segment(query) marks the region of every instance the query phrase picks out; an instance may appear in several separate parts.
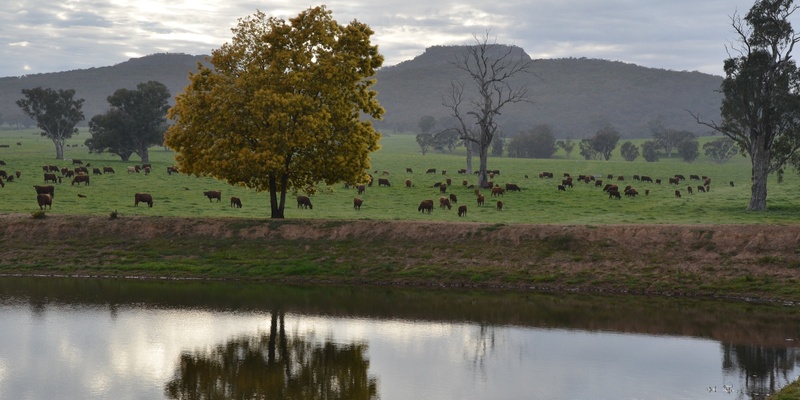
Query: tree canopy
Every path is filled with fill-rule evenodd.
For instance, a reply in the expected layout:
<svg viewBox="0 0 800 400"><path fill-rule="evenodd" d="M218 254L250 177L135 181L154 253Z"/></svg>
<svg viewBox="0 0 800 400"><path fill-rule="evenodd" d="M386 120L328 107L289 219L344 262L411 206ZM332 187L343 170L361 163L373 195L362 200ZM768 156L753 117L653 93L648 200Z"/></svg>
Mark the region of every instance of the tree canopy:
<svg viewBox="0 0 800 400"><path fill-rule="evenodd" d="M511 139L510 142L508 152L509 157L530 158L551 158L556 151L556 142L552 132L552 128L548 125L538 125L526 132L521 133Z"/></svg>
<svg viewBox="0 0 800 400"><path fill-rule="evenodd" d="M798 8L791 0L757 0L743 19L735 14L732 18L732 25L738 37L733 49L728 52L734 54L724 61L725 77L721 86L723 97L721 108L722 123L701 121L697 114L697 121L732 139L751 160L752 170L751 198L747 209L755 211L767 210L767 181L769 174L781 170L788 162L800 167L800 157L796 154L800 146L800 73L792 56L793 51L800 38L793 29L789 20Z"/></svg>
<svg viewBox="0 0 800 400"><path fill-rule="evenodd" d="M370 163L369 154L378 149L379 134L368 120L361 120L362 115L380 119L383 112L371 87L376 82L371 78L384 61L376 46L369 43L373 31L366 25L355 20L347 25L339 25L324 6L307 9L288 21L267 16L261 11L238 21L232 41L213 51L209 67L198 65L198 72L190 76L190 83L177 99L168 116L176 122L167 132L165 144L176 151L176 160L181 170L191 174L211 176L261 191L269 191L272 218L283 218L287 191L308 188L320 182L331 184L342 181L352 184L366 181Z"/></svg>
<svg viewBox="0 0 800 400"><path fill-rule="evenodd" d="M90 121L89 126L92 137L84 142L90 151L100 153L107 151L121 157L123 161L127 161L131 154L137 154L145 163L149 162L149 148L163 143L163 135L166 129L166 114L169 107L168 102L170 95L168 88L162 83L155 81L138 84L136 90L119 89L107 99L111 107L106 113L94 116Z"/></svg>
<svg viewBox="0 0 800 400"><path fill-rule="evenodd" d="M621 154L623 158L627 161L631 162L635 160L640 154L639 148L630 141L625 141L621 147Z"/></svg>
<svg viewBox="0 0 800 400"><path fill-rule="evenodd" d="M724 164L738 152L738 149L734 141L727 137L719 139L710 142L706 142L703 146L704 154L717 164Z"/></svg>
<svg viewBox="0 0 800 400"><path fill-rule="evenodd" d="M16 103L26 115L33 119L42 131L41 136L46 137L53 141L56 151L56 159L64 160L64 149L66 140L78 133L77 124L84 120L84 115L81 110L84 99L74 99L75 89L55 89L38 87L31 89L22 89L23 99L17 100Z"/></svg>

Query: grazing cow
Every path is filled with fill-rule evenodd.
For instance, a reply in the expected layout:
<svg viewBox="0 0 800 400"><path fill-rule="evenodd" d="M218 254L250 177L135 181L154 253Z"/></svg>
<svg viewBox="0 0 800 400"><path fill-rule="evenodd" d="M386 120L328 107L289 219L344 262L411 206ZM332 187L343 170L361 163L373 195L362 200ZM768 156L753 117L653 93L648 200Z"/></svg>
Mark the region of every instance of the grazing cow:
<svg viewBox="0 0 800 400"><path fill-rule="evenodd" d="M35 189L37 194L48 194L52 197L54 197L54 186L50 185L44 186L35 185L33 186Z"/></svg>
<svg viewBox="0 0 800 400"><path fill-rule="evenodd" d="M456 172L459 174L466 174L466 169L460 169Z"/></svg>
<svg viewBox="0 0 800 400"><path fill-rule="evenodd" d="M691 174L689 179L692 180L700 180L700 177L697 175Z"/></svg>
<svg viewBox="0 0 800 400"><path fill-rule="evenodd" d="M674 175L674 177L679 179L680 180L684 180L686 179L683 175L679 174L675 174L677 175Z"/></svg>
<svg viewBox="0 0 800 400"><path fill-rule="evenodd" d="M144 167L143 169L145 173L145 175L149 175L150 171L151 173L151 167L149 166Z"/></svg>
<svg viewBox="0 0 800 400"><path fill-rule="evenodd" d="M468 181L466 180L462 180L462 186L466 186L468 185Z"/></svg>
<svg viewBox="0 0 800 400"><path fill-rule="evenodd" d="M137 167L132 166L128 166L127 168L127 172L130 173L134 173L138 172L136 168Z"/></svg>
<svg viewBox="0 0 800 400"><path fill-rule="evenodd" d="M458 209L458 216L461 217L465 217L467 213L467 206L465 205L460 205Z"/></svg>
<svg viewBox="0 0 800 400"><path fill-rule="evenodd" d="M632 188L631 188L624 190L625 195L629 197L635 197L637 194L638 196L638 191Z"/></svg>
<svg viewBox="0 0 800 400"><path fill-rule="evenodd" d="M571 179L572 178L568 179L562 180L562 184L563 186L572 188L574 187Z"/></svg>
<svg viewBox="0 0 800 400"><path fill-rule="evenodd" d="M48 194L38 194L37 197L37 201L40 208L40 210L47 208L49 206L50 209L52 209L52 203L53 197Z"/></svg>
<svg viewBox="0 0 800 400"><path fill-rule="evenodd" d="M541 178L553 178L554 176L555 175L551 172L543 172L538 176Z"/></svg>
<svg viewBox="0 0 800 400"><path fill-rule="evenodd" d="M492 196L503 196L505 191L503 188L499 187L493 187L491 193Z"/></svg>
<svg viewBox="0 0 800 400"><path fill-rule="evenodd" d="M405 185L407 188L411 188L412 186L412 181L410 179L406 179L405 184Z"/></svg>
<svg viewBox="0 0 800 400"><path fill-rule="evenodd" d="M81 194L76 195L80 198L87 198L87 196L82 194Z"/></svg>
<svg viewBox="0 0 800 400"><path fill-rule="evenodd" d="M85 183L86 186L88 186L90 182L90 178L89 175L76 175L71 182L71 186L78 182L79 186L81 182Z"/></svg>
<svg viewBox="0 0 800 400"><path fill-rule="evenodd" d="M446 184L442 184L439 186L440 192L440 193L445 194L447 190L447 186Z"/></svg>
<svg viewBox="0 0 800 400"><path fill-rule="evenodd" d="M426 171L426 174L434 174L436 173L436 169L435 168L431 168Z"/></svg>
<svg viewBox="0 0 800 400"><path fill-rule="evenodd" d="M681 194L680 190L675 190L674 194L676 198L681 198Z"/></svg>
<svg viewBox="0 0 800 400"><path fill-rule="evenodd" d="M640 181L640 176L638 175L633 175L633 180Z"/></svg>
<svg viewBox="0 0 800 400"><path fill-rule="evenodd" d="M44 176L44 182L47 183L49 182L56 183L58 180L57 176L53 173L45 173Z"/></svg>
<svg viewBox="0 0 800 400"><path fill-rule="evenodd" d="M15 171L16 178L20 178L21 176L21 171L17 170L18 171Z"/></svg>
<svg viewBox="0 0 800 400"><path fill-rule="evenodd" d="M420 204L418 208L418 211L424 213L427 211L430 215L433 209L433 200L423 200Z"/></svg>
<svg viewBox="0 0 800 400"><path fill-rule="evenodd" d="M440 208L445 208L445 207L449 210L450 210L452 206L449 199L450 198L444 197L439 198Z"/></svg>
<svg viewBox="0 0 800 400"><path fill-rule="evenodd" d="M51 172L59 172L59 168L57 166L53 165L48 165L48 171Z"/></svg>
<svg viewBox="0 0 800 400"><path fill-rule="evenodd" d="M360 210L361 207L363 203L363 200L357 197L356 196L353 200L353 208L356 210Z"/></svg>
<svg viewBox="0 0 800 400"><path fill-rule="evenodd" d="M365 186L364 184L361 184L357 185L357 191L359 195L362 195L365 191Z"/></svg>
<svg viewBox="0 0 800 400"><path fill-rule="evenodd" d="M173 173L179 173L178 168L174 166L169 166L168 165L167 170L168 175L171 175Z"/></svg>
<svg viewBox="0 0 800 400"><path fill-rule="evenodd" d="M76 167L74 170L76 174L82 173L88 175L88 168L86 167Z"/></svg>
<svg viewBox="0 0 800 400"><path fill-rule="evenodd" d="M313 209L313 207L310 201L310 199L306 196L298 196L297 199L297 206L298 208L309 209Z"/></svg>
<svg viewBox="0 0 800 400"><path fill-rule="evenodd" d="M669 184L674 184L676 185L680 184L680 179L677 177L670 177L669 180Z"/></svg>
<svg viewBox="0 0 800 400"><path fill-rule="evenodd" d="M648 182L653 183L653 179L651 177L647 176L641 176L640 178L641 182Z"/></svg>
<svg viewBox="0 0 800 400"><path fill-rule="evenodd" d="M645 196L649 196L649 191L651 190L647 189L645 191Z"/></svg>
<svg viewBox="0 0 800 400"><path fill-rule="evenodd" d="M448 186L452 186L452 180L451 178L447 178L446 181L445 181Z"/></svg>
<svg viewBox="0 0 800 400"><path fill-rule="evenodd" d="M98 168L94 167L93 170L93 174L96 175L101 175L102 173L100 168Z"/></svg>
<svg viewBox="0 0 800 400"><path fill-rule="evenodd" d="M660 185L662 182L662 180L660 179L656 179L655 182L656 184Z"/></svg>
<svg viewBox="0 0 800 400"><path fill-rule="evenodd" d="M390 187L391 185L388 179L384 178L379 178L378 182L379 184L379 186L385 186Z"/></svg>
<svg viewBox="0 0 800 400"><path fill-rule="evenodd" d="M112 167L104 166L102 170L103 173L110 173L115 174L115 172L113 168Z"/></svg>
<svg viewBox="0 0 800 400"><path fill-rule="evenodd" d="M734 187L735 185L733 181L730 181L729 183L730 187Z"/></svg>
<svg viewBox="0 0 800 400"><path fill-rule="evenodd" d="M442 175L446 175L447 173L447 171L446 170L442 170L441 173Z"/></svg>
<svg viewBox="0 0 800 400"><path fill-rule="evenodd" d="M617 179L619 181L624 181L624 176L618 176Z"/></svg>
<svg viewBox="0 0 800 400"><path fill-rule="evenodd" d="M701 185L698 185L697 188L698 192L705 192L705 187Z"/></svg>
<svg viewBox="0 0 800 400"><path fill-rule="evenodd" d="M8 177L8 173L4 170L0 170L0 178L6 178Z"/></svg>
<svg viewBox="0 0 800 400"><path fill-rule="evenodd" d="M81 160L77 159L73 159L72 162L73 165L81 165L83 164Z"/></svg>
<svg viewBox="0 0 800 400"><path fill-rule="evenodd" d="M521 190L519 186L515 184L511 183L507 183L504 188L508 191L512 191L521 192Z"/></svg>
<svg viewBox="0 0 800 400"><path fill-rule="evenodd" d="M449 198L452 203L456 203L458 202L456 194L451 194L450 193Z"/></svg>
<svg viewBox="0 0 800 400"><path fill-rule="evenodd" d="M71 178L75 176L75 171L73 170L69 170L63 175L67 178Z"/></svg>
<svg viewBox="0 0 800 400"><path fill-rule="evenodd" d="M607 193L609 193L609 199L611 199L613 197L618 198L616 199L621 199L621 195L619 191L616 189L612 190L611 190Z"/></svg>
<svg viewBox="0 0 800 400"><path fill-rule="evenodd" d="M406 173L410 173L409 174L413 173L413 172L412 168L408 167L406 169Z"/></svg>
<svg viewBox="0 0 800 400"><path fill-rule="evenodd" d="M137 208L140 202L148 204L148 207L152 208L153 204L153 199L151 195L152 194L144 193L136 193L135 196L135 206L137 206Z"/></svg>
<svg viewBox="0 0 800 400"><path fill-rule="evenodd" d="M480 193L477 197L477 202L478 206L483 206L485 202L485 198L484 195L480 195Z"/></svg>
<svg viewBox="0 0 800 400"><path fill-rule="evenodd" d="M390 175L389 171L385 170L383 170L382 173L383 176L388 176Z"/></svg>
<svg viewBox="0 0 800 400"><path fill-rule="evenodd" d="M559 191L566 191L566 187L563 185L559 185L557 186L558 190Z"/></svg>
<svg viewBox="0 0 800 400"><path fill-rule="evenodd" d="M503 207L503 202L501 201L497 201L496 206L498 211L502 211Z"/></svg>
<svg viewBox="0 0 800 400"><path fill-rule="evenodd" d="M598 187L603 186L603 180L601 179L597 179L595 182L595 187Z"/></svg>
<svg viewBox="0 0 800 400"><path fill-rule="evenodd" d="M694 193L693 192L693 190L691 186L688 186L687 188L687 192L690 194Z"/></svg>
<svg viewBox="0 0 800 400"><path fill-rule="evenodd" d="M242 206L241 199L237 197L233 196L230 199L230 201L231 207L238 208L242 208Z"/></svg>
<svg viewBox="0 0 800 400"><path fill-rule="evenodd" d="M204 195L208 198L211 203L212 199L217 199L219 203L221 200L221 191L216 190L214 191L204 191L203 194Z"/></svg>
<svg viewBox="0 0 800 400"><path fill-rule="evenodd" d="M704 178L704 182L703 185L706 186L710 186L710 182L711 182L710 178L706 178L705 180Z"/></svg>

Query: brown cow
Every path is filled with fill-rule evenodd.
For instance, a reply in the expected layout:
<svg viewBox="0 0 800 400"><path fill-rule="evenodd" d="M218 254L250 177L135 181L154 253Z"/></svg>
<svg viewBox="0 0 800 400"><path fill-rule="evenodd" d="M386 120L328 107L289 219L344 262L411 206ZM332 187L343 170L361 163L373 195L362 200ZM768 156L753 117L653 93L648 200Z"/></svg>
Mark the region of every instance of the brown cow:
<svg viewBox="0 0 800 400"><path fill-rule="evenodd" d="M408 167L406 167L406 173L410 173L409 174L413 173L413 172L412 168Z"/></svg>
<svg viewBox="0 0 800 400"><path fill-rule="evenodd" d="M39 206L41 210L48 207L48 205L51 210L52 208L52 203L53 197L48 194L38 194L37 197L37 201Z"/></svg>
<svg viewBox="0 0 800 400"><path fill-rule="evenodd" d="M445 194L447 190L447 186L446 184L442 184L439 186L440 192L441 193Z"/></svg>
<svg viewBox="0 0 800 400"><path fill-rule="evenodd" d="M734 187L735 185L733 181L730 181L729 183L730 187Z"/></svg>
<svg viewBox="0 0 800 400"><path fill-rule="evenodd" d="M231 208L232 207L239 208L243 208L242 207L241 199L237 197L233 196L230 199Z"/></svg>
<svg viewBox="0 0 800 400"><path fill-rule="evenodd" d="M491 193L492 196L503 196L505 191L503 188L499 187L493 187Z"/></svg>
<svg viewBox="0 0 800 400"><path fill-rule="evenodd" d="M94 167L93 170L93 174L96 175L101 175L102 173L100 168Z"/></svg>
<svg viewBox="0 0 800 400"><path fill-rule="evenodd" d="M609 190L609 198L610 200L613 196L614 197L618 199L621 199L621 195L617 188L612 190Z"/></svg>
<svg viewBox="0 0 800 400"><path fill-rule="evenodd" d="M675 192L674 193L676 198L681 198L681 192L679 190L675 190Z"/></svg>
<svg viewBox="0 0 800 400"><path fill-rule="evenodd" d="M77 159L73 159L72 162L73 165L81 165L83 164L81 160Z"/></svg>
<svg viewBox="0 0 800 400"><path fill-rule="evenodd" d="M363 203L363 200L357 197L356 196L353 200L354 209L359 210L360 210L361 207Z"/></svg>
<svg viewBox="0 0 800 400"><path fill-rule="evenodd" d="M451 194L450 193L449 198L451 202L452 203L456 203L458 202L456 194Z"/></svg>
<svg viewBox="0 0 800 400"><path fill-rule="evenodd" d="M687 188L687 192L690 194L694 193L693 192L693 190L691 186L688 186Z"/></svg>
<svg viewBox="0 0 800 400"><path fill-rule="evenodd" d="M418 211L424 213L426 210L429 214L432 212L433 208L433 200L423 200L420 204L418 208Z"/></svg>
<svg viewBox="0 0 800 400"><path fill-rule="evenodd" d="M563 185L558 185L557 187L558 191L566 191L566 187Z"/></svg>
<svg viewBox="0 0 800 400"><path fill-rule="evenodd" d="M677 185L680 184L680 178L676 177L671 177L667 180L669 180L669 184L673 184Z"/></svg>
<svg viewBox="0 0 800 400"><path fill-rule="evenodd" d="M102 172L105 173L110 173L115 174L115 172L113 168L112 167L104 166Z"/></svg>
<svg viewBox="0 0 800 400"><path fill-rule="evenodd" d="M411 188L412 187L412 183L410 179L406 179L405 184L407 188Z"/></svg>
<svg viewBox="0 0 800 400"><path fill-rule="evenodd" d="M52 173L45 173L44 176L44 182L46 183L50 182L55 183L58 181L56 174Z"/></svg>
<svg viewBox="0 0 800 400"><path fill-rule="evenodd" d="M698 185L697 188L698 192L705 192L705 187L701 185Z"/></svg>
<svg viewBox="0 0 800 400"><path fill-rule="evenodd" d="M386 178L379 178L378 181L379 186L385 186L390 187L391 185L388 179Z"/></svg>
<svg viewBox="0 0 800 400"><path fill-rule="evenodd" d="M466 186L468 185L468 181L466 180L462 180L462 186Z"/></svg>
<svg viewBox="0 0 800 400"><path fill-rule="evenodd" d="M508 191L512 191L521 192L521 190L519 186L515 184L511 183L507 183L506 185L505 183L505 189Z"/></svg>
<svg viewBox="0 0 800 400"><path fill-rule="evenodd" d="M44 186L34 185L37 194L48 194L52 197L54 197L54 186L50 185Z"/></svg>
<svg viewBox="0 0 800 400"><path fill-rule="evenodd" d="M463 206L459 206L458 211L458 216L461 217L465 217L467 213L467 206L465 205L461 205Z"/></svg>
<svg viewBox="0 0 800 400"><path fill-rule="evenodd" d="M502 211L503 207L503 202L501 201L497 201L497 205L496 203L497 209L498 211Z"/></svg>
<svg viewBox="0 0 800 400"><path fill-rule="evenodd" d="M485 202L485 198L484 195L480 195L480 193L477 197L477 202L478 206L483 206Z"/></svg>
<svg viewBox="0 0 800 400"><path fill-rule="evenodd" d="M173 173L179 173L178 168L174 166L169 166L168 165L167 170L168 175L171 175Z"/></svg>
<svg viewBox="0 0 800 400"><path fill-rule="evenodd" d="M80 185L81 182L84 182L87 187L90 183L90 179L89 175L76 175L71 182L71 185L75 185L73 184L77 183Z"/></svg>
<svg viewBox="0 0 800 400"><path fill-rule="evenodd" d="M147 203L149 207L153 207L153 199L151 195L147 193L136 193L135 196L135 206L139 207L138 206L139 202L146 203Z"/></svg>
<svg viewBox="0 0 800 400"><path fill-rule="evenodd" d="M448 210L450 210L452 206L449 199L450 198L444 197L439 198L440 208L445 208L446 206Z"/></svg>
<svg viewBox="0 0 800 400"><path fill-rule="evenodd" d="M212 199L217 199L219 203L221 200L221 191L204 191L203 194L204 195L208 198L211 203Z"/></svg>
<svg viewBox="0 0 800 400"><path fill-rule="evenodd" d="M298 196L297 199L297 206L298 208L309 209L313 209L313 207L310 201L310 199L306 196Z"/></svg>
<svg viewBox="0 0 800 400"><path fill-rule="evenodd" d="M603 186L603 180L601 179L597 179L595 182L595 187L598 187Z"/></svg>
<svg viewBox="0 0 800 400"><path fill-rule="evenodd" d="M365 191L365 186L364 184L361 184L357 185L357 190L359 195L363 194Z"/></svg>
<svg viewBox="0 0 800 400"><path fill-rule="evenodd" d="M430 173L434 174L436 173L436 169L435 168L431 168L426 171L426 174L432 174Z"/></svg>

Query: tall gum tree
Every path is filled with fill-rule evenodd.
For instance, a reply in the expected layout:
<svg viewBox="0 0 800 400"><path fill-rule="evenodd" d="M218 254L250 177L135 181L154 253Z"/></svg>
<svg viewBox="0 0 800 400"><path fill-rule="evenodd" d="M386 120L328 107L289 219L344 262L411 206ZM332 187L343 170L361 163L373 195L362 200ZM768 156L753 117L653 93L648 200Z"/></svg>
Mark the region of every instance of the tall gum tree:
<svg viewBox="0 0 800 400"><path fill-rule="evenodd" d="M38 87L30 89L23 89L22 93L25 97L15 102L23 112L36 122L38 128L42 129L41 136L49 138L55 144L56 159L63 160L66 140L78 133L77 124L84 120L82 109L84 99L74 99L75 89L55 89Z"/></svg>
<svg viewBox="0 0 800 400"><path fill-rule="evenodd" d="M165 144L176 151L176 163L187 173L214 177L263 192L270 192L271 218L284 218L287 191L311 188L321 182L328 184L343 182L354 184L366 181L370 163L369 154L379 148L380 135L364 117L380 118L384 111L378 102L372 77L383 62L383 57L369 40L374 31L357 20L345 25L338 24L324 6L307 9L288 21L267 16L260 11L239 21L233 31L233 39L211 53L210 66L198 65L198 72L190 76L190 83L178 97L168 116L176 122L167 131Z"/></svg>
<svg viewBox="0 0 800 400"><path fill-rule="evenodd" d="M471 98L468 93L468 82L457 81L451 82L451 91L443 101L443 105L448 108L457 122L457 129L467 149L467 158L466 165L467 173L472 173L472 161L473 151L477 151L479 156L478 187L488 188L487 167L489 148L498 129L498 125L495 119L504 107L512 103L531 102L527 86L523 84L515 85L514 77L531 72L531 60L521 49L489 42L488 32L480 38L476 36L474 44L458 50L453 65L467 74L467 79L475 89L476 95Z"/></svg>
<svg viewBox="0 0 800 400"><path fill-rule="evenodd" d="M725 60L724 65L725 76L721 88L724 97L721 106L722 123L704 122L696 115L697 121L730 138L737 144L741 152L750 157L752 168L751 198L747 210L762 211L767 210L767 184L769 174L780 170L788 163L799 164L797 152L800 147L800 74L791 54L800 38L793 29L789 20L797 9L792 0L760 0L755 3L743 19L736 15L732 16L732 25L738 37L737 43L732 50L737 54Z"/></svg>

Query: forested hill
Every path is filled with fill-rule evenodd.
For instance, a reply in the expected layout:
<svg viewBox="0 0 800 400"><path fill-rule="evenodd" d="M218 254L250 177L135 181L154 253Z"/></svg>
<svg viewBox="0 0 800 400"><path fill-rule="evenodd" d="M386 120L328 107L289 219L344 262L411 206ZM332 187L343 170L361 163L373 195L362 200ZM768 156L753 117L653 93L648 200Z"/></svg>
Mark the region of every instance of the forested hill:
<svg viewBox="0 0 800 400"><path fill-rule="evenodd" d="M590 136L605 125L611 125L625 137L650 137L649 122L659 118L664 128L683 129L702 134L708 131L697 124L686 110L699 113L703 118L718 121L721 96L717 91L722 81L721 77L695 72L681 72L641 67L631 64L595 59L571 58L534 60L532 73L517 83L529 85L533 103L525 103L504 109L500 119L504 131L510 136L538 124L550 124L557 136L578 139ZM21 112L14 102L22 97L20 89L40 86L76 90L76 97L85 99L84 110L87 121L93 116L108 110L106 98L119 88L135 88L137 83L155 80L164 83L174 97L188 84L188 75L204 57L181 54L156 54L127 61L113 66L18 77L0 78L0 118L6 121ZM417 57L394 66L385 67L378 71L376 89L379 93L379 100L386 110L383 120L375 123L380 129L388 132L416 130L421 117L429 115L446 120L449 110L441 104L443 97L448 95L453 79L465 79L452 64L455 52L463 50L463 46L433 46ZM517 55L528 57L519 47L505 47Z"/></svg>
<svg viewBox="0 0 800 400"><path fill-rule="evenodd" d="M83 109L86 119L84 125L95 115L105 112L108 108L107 98L120 88L135 89L137 84L153 80L158 81L166 85L173 97L182 91L188 83L189 71L196 71L197 61L204 61L205 57L174 53L166 54L162 53L133 59L111 66L61 72L0 78L0 118L7 122L11 116L22 114L14 102L23 97L20 90L38 87L61 89L76 89L75 98L85 98Z"/></svg>
<svg viewBox="0 0 800 400"><path fill-rule="evenodd" d="M696 72L681 72L649 68L626 63L584 58L540 59L534 61L532 73L519 82L528 84L533 102L509 107L502 113L501 123L509 136L538 124L550 124L558 137L584 138L592 135L599 129L609 124L616 128L623 137L650 137L649 122L659 118L665 128L687 130L700 134L707 133L686 110L698 113L705 119L719 120L719 110L722 97L717 91L722 81L722 77ZM424 54L395 66L382 68L378 76L379 100L386 110L384 120L379 126L390 129L415 129L421 116L447 117L449 110L442 106L442 98L450 92L452 79L466 79L452 63L457 51L464 51L461 46L436 46L427 49ZM528 57L520 48L510 48L523 57Z"/></svg>

